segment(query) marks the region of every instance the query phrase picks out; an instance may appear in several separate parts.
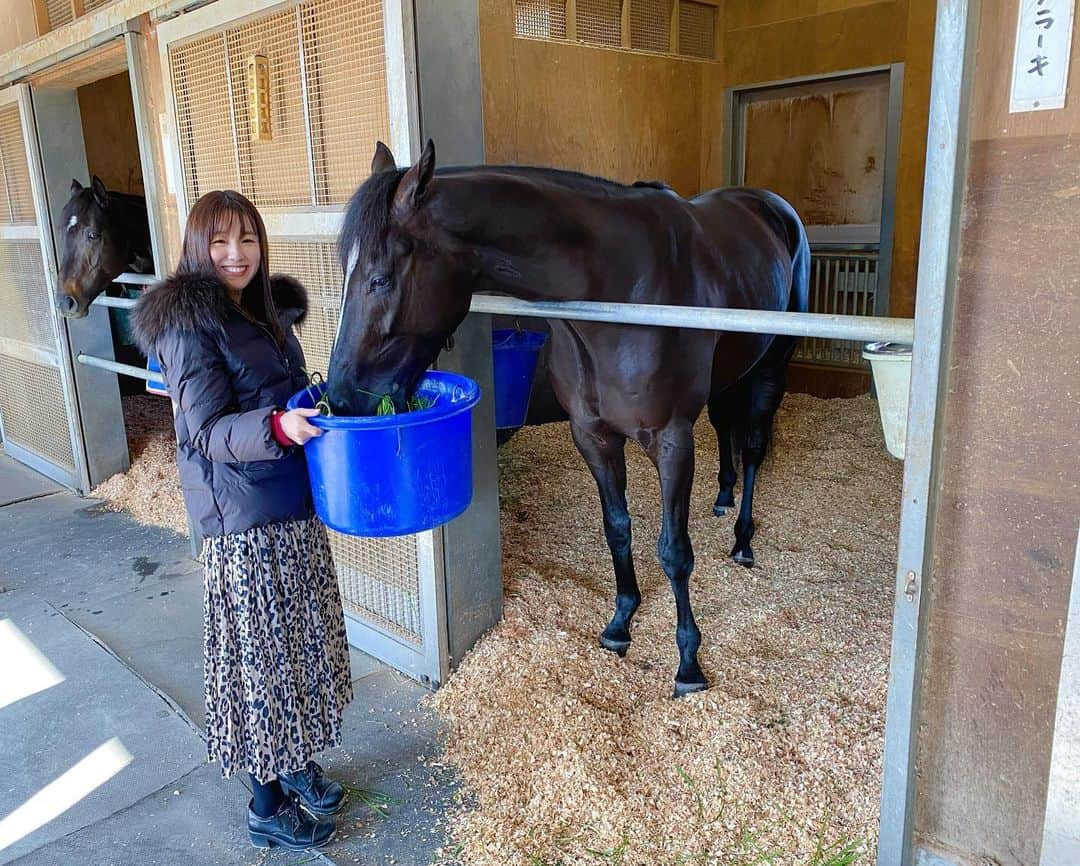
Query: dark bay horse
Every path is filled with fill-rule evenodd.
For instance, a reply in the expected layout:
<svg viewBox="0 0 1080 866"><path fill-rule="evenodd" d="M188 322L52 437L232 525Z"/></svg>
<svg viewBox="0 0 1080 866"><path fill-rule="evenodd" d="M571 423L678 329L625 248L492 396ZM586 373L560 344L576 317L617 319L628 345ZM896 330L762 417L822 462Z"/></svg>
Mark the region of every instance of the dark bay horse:
<svg viewBox="0 0 1080 866"><path fill-rule="evenodd" d="M94 176L90 187L84 187L76 180L71 181L71 196L62 213L63 230L58 291L56 297L56 307L64 317L81 318L86 316L91 302L105 290L116 277L125 272L153 273L153 264L146 202L142 196L124 194L108 190L99 178Z"/></svg>
<svg viewBox="0 0 1080 866"><path fill-rule="evenodd" d="M389 149L379 143L369 176L350 202L340 240L345 289L339 331L328 369L330 406L339 414L373 414L380 395L389 395L400 408L468 311L473 291L497 292L529 300L584 300L806 312L810 253L803 225L790 205L771 192L745 189L715 190L686 201L661 183L624 185L569 172L534 168L483 166L435 170L434 146L429 141L416 165L398 170ZM732 436L742 451L745 484L732 557L751 566L753 480L770 438L773 416L786 388L786 370L796 338L552 319L551 380L569 416L573 440L596 478L617 586L615 614L599 639L604 647L623 655L630 645L630 621L641 600L631 550L631 523L626 500L625 441L632 438L645 450L659 471L664 519L656 552L676 596L679 660L675 696L708 687L697 660L700 637L688 593L694 555L687 527L694 459L693 425L705 405L718 434L720 461L717 512L734 505Z"/></svg>

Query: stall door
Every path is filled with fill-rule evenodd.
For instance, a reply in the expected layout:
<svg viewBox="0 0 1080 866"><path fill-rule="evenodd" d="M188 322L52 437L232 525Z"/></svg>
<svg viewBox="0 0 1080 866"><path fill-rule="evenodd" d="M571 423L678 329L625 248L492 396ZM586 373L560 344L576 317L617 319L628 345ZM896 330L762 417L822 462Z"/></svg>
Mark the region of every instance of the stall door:
<svg viewBox="0 0 1080 866"><path fill-rule="evenodd" d="M80 464L76 424L68 407L72 406L70 372L52 305L54 282L50 230L38 166L36 140L28 86L17 85L0 92L0 429L7 454L67 486L82 489L85 481Z"/></svg>
<svg viewBox="0 0 1080 866"><path fill-rule="evenodd" d="M870 316L888 314L888 257L891 244L891 162L894 158L900 71L887 69L820 80L761 87L739 93L734 116L736 183L776 191L795 207L806 227L812 250L810 312ZM806 337L795 355L796 360L829 366L856 367L863 365L858 342Z"/></svg>
<svg viewBox="0 0 1080 866"><path fill-rule="evenodd" d="M341 300L342 276L335 247L342 214L353 191L367 177L376 140L388 141L402 164L415 153L415 111L405 70L406 34L412 31L405 4L377 0L311 0L287 3L231 3L225 0L160 26L159 38L169 94L171 157L181 220L199 196L214 189L235 188L253 201L263 214L269 236L271 269L298 277L308 289L311 309L299 334L310 371L326 372ZM437 532L380 541L330 533L351 643L422 681L440 682L447 666Z"/></svg>

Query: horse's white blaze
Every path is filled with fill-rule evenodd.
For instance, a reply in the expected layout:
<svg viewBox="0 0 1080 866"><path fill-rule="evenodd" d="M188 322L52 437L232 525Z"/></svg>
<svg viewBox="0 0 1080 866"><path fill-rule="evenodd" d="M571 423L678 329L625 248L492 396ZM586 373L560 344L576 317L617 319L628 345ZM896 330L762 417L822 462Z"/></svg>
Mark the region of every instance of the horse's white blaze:
<svg viewBox="0 0 1080 866"><path fill-rule="evenodd" d="M341 295L337 327L331 349L332 352L340 335L343 319L344 308L352 273L357 263L359 254L359 241L358 239L350 252L344 278Z"/></svg>
<svg viewBox="0 0 1080 866"><path fill-rule="evenodd" d="M75 227L78 221L77 215L72 215L69 219L67 226L69 230Z"/></svg>

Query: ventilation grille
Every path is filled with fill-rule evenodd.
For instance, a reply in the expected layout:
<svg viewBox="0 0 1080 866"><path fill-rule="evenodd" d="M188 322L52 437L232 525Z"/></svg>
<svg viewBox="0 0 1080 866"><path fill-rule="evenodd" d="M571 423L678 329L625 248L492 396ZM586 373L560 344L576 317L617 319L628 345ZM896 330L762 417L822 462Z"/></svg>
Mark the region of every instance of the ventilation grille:
<svg viewBox="0 0 1080 866"><path fill-rule="evenodd" d="M344 204L369 171L369 161L376 141L390 139L382 4L376 0L344 0L340 2L309 2L170 49L185 186L190 207L206 191L223 187L237 188L261 208ZM248 58L258 53L269 59L271 138L255 141L250 128L247 71Z"/></svg>
<svg viewBox="0 0 1080 866"><path fill-rule="evenodd" d="M53 30L74 20L72 6L69 0L46 0L47 15L49 23L50 29Z"/></svg>
<svg viewBox="0 0 1080 866"><path fill-rule="evenodd" d="M659 52L670 52L670 27L673 4L672 0L627 0L632 3L630 8L631 40L631 47L635 49Z"/></svg>
<svg viewBox="0 0 1080 866"><path fill-rule="evenodd" d="M0 224L36 224L30 181L30 176L23 138L18 104L13 104L0 109Z"/></svg>
<svg viewBox="0 0 1080 866"><path fill-rule="evenodd" d="M809 291L809 312L816 313L865 316L874 316L878 269L878 252L859 253L816 251L810 256L812 262ZM840 367L861 368L866 365L861 356L862 343L854 341L809 337L801 341L794 356L795 360Z"/></svg>
<svg viewBox="0 0 1080 866"><path fill-rule="evenodd" d="M39 365L22 359L0 354L0 417L3 421L5 438L64 469L74 474L71 436L65 409L65 398L59 371L56 367Z"/></svg>
<svg viewBox="0 0 1080 866"><path fill-rule="evenodd" d="M515 32L519 35L550 39L565 39L567 36L565 0L515 0Z"/></svg>
<svg viewBox="0 0 1080 866"><path fill-rule="evenodd" d="M684 0L680 0L679 15L679 54L704 59L712 59L715 54L715 40L716 8L711 5Z"/></svg>
<svg viewBox="0 0 1080 866"><path fill-rule="evenodd" d="M273 271L285 273L298 279L308 291L309 312L299 331L300 340L304 350L308 370L326 375L333 340L336 332L343 277L338 261L336 244L332 242L278 241L272 239L270 245L270 263Z"/></svg>
<svg viewBox="0 0 1080 866"><path fill-rule="evenodd" d="M577 7L577 35L580 40L588 43L618 48L622 43L621 28L622 0L579 0Z"/></svg>
<svg viewBox="0 0 1080 866"><path fill-rule="evenodd" d="M0 240L0 327L0 337L29 345L55 353L56 344L52 326L52 317L39 240Z"/></svg>
<svg viewBox="0 0 1080 866"><path fill-rule="evenodd" d="M716 13L715 5L687 0L578 0L574 6L574 21L568 21L567 0L515 0L515 35L541 39L564 40L573 32L577 41L608 48L623 48L627 46L632 50L668 54L673 53L671 20L677 2L679 10L678 55L702 59L715 59Z"/></svg>

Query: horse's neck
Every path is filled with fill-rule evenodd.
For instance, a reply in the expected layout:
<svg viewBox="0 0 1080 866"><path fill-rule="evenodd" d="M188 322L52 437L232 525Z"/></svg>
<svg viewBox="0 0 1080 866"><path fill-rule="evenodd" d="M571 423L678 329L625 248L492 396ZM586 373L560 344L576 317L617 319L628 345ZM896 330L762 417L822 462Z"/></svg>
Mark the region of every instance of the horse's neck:
<svg viewBox="0 0 1080 866"><path fill-rule="evenodd" d="M111 193L109 202L131 243L133 253L149 256L150 252L149 237L149 222L146 201L144 197L117 193Z"/></svg>
<svg viewBox="0 0 1080 866"><path fill-rule="evenodd" d="M501 293L528 300L564 300L585 298L589 282L589 266L606 241L604 220L597 220L598 204L584 199L580 207L566 208L566 191L529 182L515 185L500 177L501 183L484 191L482 208L472 207L471 213L483 212L484 216L471 222L464 242L470 247L477 261L480 278L473 291ZM468 207L468 189L463 187L462 207Z"/></svg>

